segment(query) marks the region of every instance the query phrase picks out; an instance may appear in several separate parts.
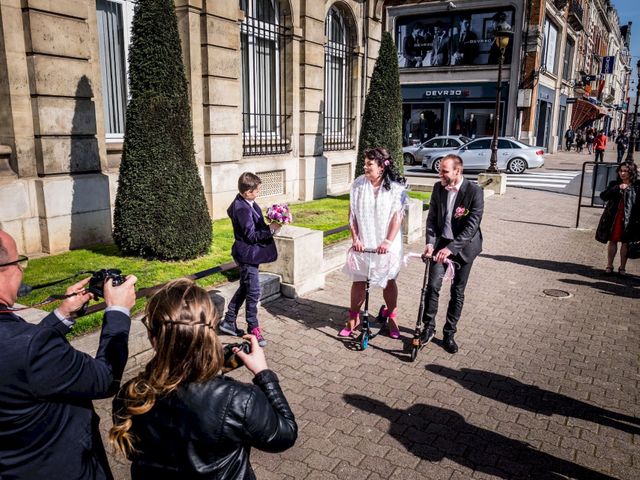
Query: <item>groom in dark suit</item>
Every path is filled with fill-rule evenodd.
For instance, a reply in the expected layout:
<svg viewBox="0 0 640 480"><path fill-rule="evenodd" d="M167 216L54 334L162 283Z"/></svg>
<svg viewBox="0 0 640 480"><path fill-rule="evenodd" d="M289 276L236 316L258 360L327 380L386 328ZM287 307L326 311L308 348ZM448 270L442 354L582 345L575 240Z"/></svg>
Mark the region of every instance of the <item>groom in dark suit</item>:
<svg viewBox="0 0 640 480"><path fill-rule="evenodd" d="M9 234L0 230L0 379L0 479L111 479L112 477L98 427L99 420L90 400L110 396L117 390L128 356L128 339L130 323L129 311L135 302L135 276L129 276L126 282L114 288L109 280L104 287L104 297L107 304L98 349L95 358L74 349L64 336L73 324L72 314L93 296L84 289L88 278L67 289L68 297L38 325L27 323L15 313L14 305L28 258L17 253L16 243Z"/></svg>
<svg viewBox="0 0 640 480"><path fill-rule="evenodd" d="M425 300L426 304L423 320L426 326L423 339L425 344L435 336L435 320L438 308L439 295L446 267L445 260L449 259L458 264L451 287L451 296L447 311L446 322L443 329L444 339L444 349L453 354L459 350L454 338L464 302L464 292L473 261L482 249L482 236L480 227L484 206L484 198L482 189L463 177L463 161L459 156L451 154L444 157L440 164L439 176L441 182L434 184L427 221L427 235L424 255L432 257L430 267L427 292Z"/></svg>

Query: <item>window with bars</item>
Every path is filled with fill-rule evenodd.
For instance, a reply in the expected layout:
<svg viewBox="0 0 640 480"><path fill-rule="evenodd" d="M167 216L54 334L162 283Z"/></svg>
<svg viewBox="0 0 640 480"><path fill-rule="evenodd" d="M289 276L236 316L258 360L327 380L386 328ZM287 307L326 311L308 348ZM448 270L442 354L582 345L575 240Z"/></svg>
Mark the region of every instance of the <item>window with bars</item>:
<svg viewBox="0 0 640 480"><path fill-rule="evenodd" d="M127 86L128 52L131 22L133 18L134 0L97 0L96 4L97 22L99 42L99 53L101 69L102 90L106 139L120 140L124 137L125 113L128 95Z"/></svg>
<svg viewBox="0 0 640 480"><path fill-rule="evenodd" d="M325 77L324 100L324 150L344 150L354 148L353 133L355 121L352 111L352 83L353 65L355 56L353 43L343 15L337 8L331 7L326 18L325 27L325 34L327 41L325 48L325 60L324 65Z"/></svg>
<svg viewBox="0 0 640 480"><path fill-rule="evenodd" d="M282 14L277 0L240 0L240 7L244 12L244 19L241 26L242 90L243 142L243 152L245 156L285 153L288 149L288 135L286 105L287 78L286 63L286 50L288 38L284 15Z"/></svg>

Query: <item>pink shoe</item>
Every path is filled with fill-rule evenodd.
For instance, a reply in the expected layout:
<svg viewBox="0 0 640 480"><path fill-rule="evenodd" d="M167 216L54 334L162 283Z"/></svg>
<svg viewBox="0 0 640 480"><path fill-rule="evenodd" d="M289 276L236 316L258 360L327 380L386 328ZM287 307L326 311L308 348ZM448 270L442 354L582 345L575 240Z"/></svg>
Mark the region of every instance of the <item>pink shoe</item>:
<svg viewBox="0 0 640 480"><path fill-rule="evenodd" d="M339 337L350 337L352 333L352 329L349 328L348 325L344 327L338 334Z"/></svg>
<svg viewBox="0 0 640 480"><path fill-rule="evenodd" d="M360 323L359 316L359 311L351 311L350 308L348 312L349 314L349 322L347 322L345 326L338 334L339 337L350 337L353 331L358 327ZM349 326L351 321L355 321L353 329Z"/></svg>
<svg viewBox="0 0 640 480"><path fill-rule="evenodd" d="M399 339L400 337L400 332L396 322L397 315L397 311L395 311L389 315L388 316L388 326L389 334L390 338L395 339ZM384 313L388 314L388 310Z"/></svg>

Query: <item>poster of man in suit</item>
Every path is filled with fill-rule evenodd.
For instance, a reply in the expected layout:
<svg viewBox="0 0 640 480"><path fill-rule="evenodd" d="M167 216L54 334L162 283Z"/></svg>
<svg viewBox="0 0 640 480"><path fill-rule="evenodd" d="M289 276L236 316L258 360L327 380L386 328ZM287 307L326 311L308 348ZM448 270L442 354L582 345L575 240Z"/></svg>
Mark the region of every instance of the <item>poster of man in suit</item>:
<svg viewBox="0 0 640 480"><path fill-rule="evenodd" d="M396 45L398 45L399 68L429 68L436 67L497 64L500 53L494 42L496 30L499 24L513 26L514 22L514 8L460 11L398 17L396 21ZM505 51L505 64L509 64L511 59L512 41Z"/></svg>

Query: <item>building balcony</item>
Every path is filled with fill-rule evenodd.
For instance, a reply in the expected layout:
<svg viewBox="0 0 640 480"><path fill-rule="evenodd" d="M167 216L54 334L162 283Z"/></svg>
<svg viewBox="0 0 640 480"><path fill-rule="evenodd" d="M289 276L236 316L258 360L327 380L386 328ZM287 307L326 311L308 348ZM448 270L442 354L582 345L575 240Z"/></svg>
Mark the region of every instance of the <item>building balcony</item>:
<svg viewBox="0 0 640 480"><path fill-rule="evenodd" d="M569 4L568 17L568 22L575 32L584 30L583 19L583 8L578 0L571 0Z"/></svg>
<svg viewBox="0 0 640 480"><path fill-rule="evenodd" d="M569 0L554 0L554 2L553 2L557 9L560 10L564 9L569 2Z"/></svg>

